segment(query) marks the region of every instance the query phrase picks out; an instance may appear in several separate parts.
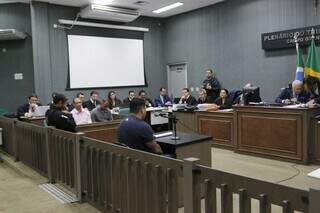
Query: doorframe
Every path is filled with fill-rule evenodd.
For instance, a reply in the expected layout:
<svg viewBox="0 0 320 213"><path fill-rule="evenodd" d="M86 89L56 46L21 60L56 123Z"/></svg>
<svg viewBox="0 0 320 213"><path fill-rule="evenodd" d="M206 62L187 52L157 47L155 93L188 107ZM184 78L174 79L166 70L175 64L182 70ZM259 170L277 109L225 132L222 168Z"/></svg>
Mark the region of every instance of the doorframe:
<svg viewBox="0 0 320 213"><path fill-rule="evenodd" d="M167 66L167 87L170 94L167 95L171 96L172 95L171 90L170 84L171 80L170 70L170 66L184 65L186 70L185 73L186 74L185 77L185 84L187 88L188 86L188 62L177 62L173 63L168 63ZM173 98L175 98L174 96Z"/></svg>

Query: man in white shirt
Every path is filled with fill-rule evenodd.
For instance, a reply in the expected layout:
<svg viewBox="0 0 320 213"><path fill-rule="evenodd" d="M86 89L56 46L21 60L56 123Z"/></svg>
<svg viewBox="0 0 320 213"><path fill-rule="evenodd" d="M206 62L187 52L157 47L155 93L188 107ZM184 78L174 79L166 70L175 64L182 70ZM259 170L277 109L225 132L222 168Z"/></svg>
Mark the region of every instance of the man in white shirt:
<svg viewBox="0 0 320 213"><path fill-rule="evenodd" d="M75 121L76 124L78 125L87 124L91 124L92 122L90 112L82 107L82 102L80 98L75 98L73 102L74 106L74 108L71 112Z"/></svg>

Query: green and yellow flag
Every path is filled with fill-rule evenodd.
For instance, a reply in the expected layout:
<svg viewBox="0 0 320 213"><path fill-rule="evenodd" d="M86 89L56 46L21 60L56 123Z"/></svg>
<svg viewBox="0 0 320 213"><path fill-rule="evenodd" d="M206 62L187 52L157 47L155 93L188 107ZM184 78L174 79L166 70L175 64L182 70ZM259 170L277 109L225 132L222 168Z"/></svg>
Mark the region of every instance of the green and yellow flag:
<svg viewBox="0 0 320 213"><path fill-rule="evenodd" d="M304 76L305 78L309 76L315 77L320 79L320 63L317 50L316 47L314 39L312 39L311 44L308 51L308 56L305 67L304 72Z"/></svg>

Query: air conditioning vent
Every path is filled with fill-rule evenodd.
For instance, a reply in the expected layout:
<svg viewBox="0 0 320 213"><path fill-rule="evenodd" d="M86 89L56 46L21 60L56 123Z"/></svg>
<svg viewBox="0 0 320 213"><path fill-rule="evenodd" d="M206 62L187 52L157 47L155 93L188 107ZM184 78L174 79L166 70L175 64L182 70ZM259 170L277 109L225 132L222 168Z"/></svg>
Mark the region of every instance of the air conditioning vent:
<svg viewBox="0 0 320 213"><path fill-rule="evenodd" d="M0 40L21 40L26 38L27 36L27 34L19 31L15 29L0 29Z"/></svg>
<svg viewBox="0 0 320 213"><path fill-rule="evenodd" d="M111 21L124 22L130 22L134 20L140 16L139 12L135 10L122 8L106 6L102 5L91 4L81 10L80 15L83 18L94 19Z"/></svg>

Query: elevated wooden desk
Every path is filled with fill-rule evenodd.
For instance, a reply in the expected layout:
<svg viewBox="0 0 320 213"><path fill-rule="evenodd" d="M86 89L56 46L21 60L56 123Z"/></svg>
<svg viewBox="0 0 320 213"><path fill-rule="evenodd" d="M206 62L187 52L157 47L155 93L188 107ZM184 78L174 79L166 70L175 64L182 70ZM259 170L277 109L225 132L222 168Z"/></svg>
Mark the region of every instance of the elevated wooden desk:
<svg viewBox="0 0 320 213"><path fill-rule="evenodd" d="M315 153L314 138L314 117L319 113L319 109L309 109L301 108L295 109L291 108L275 107L245 106L235 106L234 122L235 126L234 130L235 140L235 151L237 152L251 154L303 163L307 163L312 161Z"/></svg>
<svg viewBox="0 0 320 213"><path fill-rule="evenodd" d="M179 120L177 127L178 131L195 132L206 135L212 136L212 145L221 148L232 149L236 152L240 153L256 155L264 157L306 164L312 162L320 163L320 124L313 118L320 113L320 108L311 109L303 108L290 108L267 106L235 106L233 112L218 111L210 112L174 112Z"/></svg>
<svg viewBox="0 0 320 213"><path fill-rule="evenodd" d="M233 130L234 124L233 112L219 111L210 112L200 111L193 112L174 112L179 120L177 124L177 130L184 132L198 132L196 133L207 135L212 137L212 145L216 147L231 149L235 148L234 147L234 141Z"/></svg>

